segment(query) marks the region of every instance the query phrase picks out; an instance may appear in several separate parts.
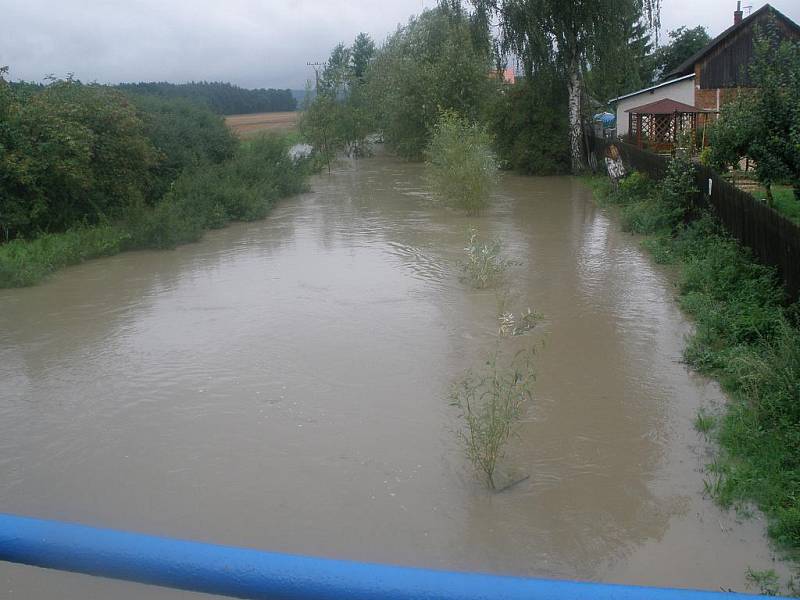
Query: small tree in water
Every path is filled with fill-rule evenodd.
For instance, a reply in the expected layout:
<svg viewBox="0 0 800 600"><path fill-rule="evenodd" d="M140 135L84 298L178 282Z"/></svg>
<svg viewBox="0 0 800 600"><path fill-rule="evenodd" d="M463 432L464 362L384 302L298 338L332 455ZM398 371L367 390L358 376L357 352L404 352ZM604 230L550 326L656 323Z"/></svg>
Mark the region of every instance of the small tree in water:
<svg viewBox="0 0 800 600"><path fill-rule="evenodd" d="M464 280L468 281L474 289L484 289L496 283L502 279L508 267L515 263L504 258L502 254L502 243L500 239L496 238L488 242L479 241L477 228L469 228L467 244L464 249L466 260L461 264L464 275Z"/></svg>
<svg viewBox="0 0 800 600"><path fill-rule="evenodd" d="M443 111L435 127L433 135L426 151L426 163L428 167L428 178L436 197L448 203L463 209L470 215L477 214L488 205L489 197L496 178L498 165L496 156L491 149L492 138L484 127L471 122L452 111Z"/></svg>
<svg viewBox="0 0 800 600"><path fill-rule="evenodd" d="M499 350L495 352L486 363L485 370L480 372L468 371L460 381L454 385L451 394L451 403L460 408L463 425L458 431L458 435L464 446L467 455L476 470L484 476L488 487L492 490L496 489L495 473L498 462L503 458L506 446L524 412L525 406L532 398L532 389L535 378L533 367L533 349L517 353L509 367L504 368L498 365Z"/></svg>

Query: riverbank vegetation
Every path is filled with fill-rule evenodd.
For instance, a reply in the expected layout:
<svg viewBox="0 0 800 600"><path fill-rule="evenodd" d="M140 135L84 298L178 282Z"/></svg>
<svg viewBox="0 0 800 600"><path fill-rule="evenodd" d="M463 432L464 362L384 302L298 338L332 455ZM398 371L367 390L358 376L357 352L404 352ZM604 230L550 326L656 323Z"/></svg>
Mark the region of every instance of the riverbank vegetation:
<svg viewBox="0 0 800 600"><path fill-rule="evenodd" d="M463 209L469 215L478 215L488 204L491 191L496 181L497 169L497 160L491 148L492 139L485 128L451 111L444 111L435 126L426 151L427 177L435 197L450 205Z"/></svg>
<svg viewBox="0 0 800 600"><path fill-rule="evenodd" d="M697 426L720 442L718 455L709 467L707 489L723 506L741 506L752 501L769 517L769 535L795 559L800 557L800 376L800 308L787 304L783 289L772 270L757 263L750 253L725 233L712 215L691 209L683 177L674 177L686 167L677 168L680 158L669 167L672 176L657 184L634 172L614 192L605 178L592 181L598 202L619 208L624 228L645 235L644 243L657 261L679 267L678 298L683 309L696 320L696 327L683 356L694 369L717 378L731 397L729 405L713 420L704 412Z"/></svg>
<svg viewBox="0 0 800 600"><path fill-rule="evenodd" d="M462 9L444 2L439 8L425 11L396 32L378 49L365 33L358 36L352 46L339 45L334 48L319 77L316 97L307 107L300 128L306 138L327 160L338 151L366 148L368 134L377 132L391 151L404 158L422 160L441 114L448 110L471 123L483 121L498 85L497 80L488 76L491 66L487 37Z"/></svg>
<svg viewBox="0 0 800 600"><path fill-rule="evenodd" d="M279 137L265 137L239 142L209 109L186 101L124 94L107 86L82 84L72 79L55 80L45 87L18 90L0 79L0 146L4 151L0 157L0 287L32 285L56 269L91 258L137 248L167 248L199 238L203 230L221 226L230 221L262 218L277 198L299 191L303 187L307 167L288 158L288 141Z"/></svg>

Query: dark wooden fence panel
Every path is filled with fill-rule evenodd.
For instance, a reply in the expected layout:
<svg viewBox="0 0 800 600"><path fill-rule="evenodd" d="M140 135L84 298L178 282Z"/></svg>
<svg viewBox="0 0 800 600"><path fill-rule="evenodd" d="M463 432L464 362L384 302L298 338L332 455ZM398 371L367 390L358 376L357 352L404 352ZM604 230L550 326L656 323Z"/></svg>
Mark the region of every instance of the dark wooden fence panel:
<svg viewBox="0 0 800 600"><path fill-rule="evenodd" d="M716 172L702 165L696 165L696 183L700 193L692 200L696 205L711 208L731 235L753 251L755 257L765 265L775 267L792 299L800 299L800 227L751 195L738 189L726 181ZM644 172L656 180L663 178L667 164L667 158L638 148L627 143L615 142L627 167ZM589 145L596 158L599 167L603 169L605 148L609 141L592 137ZM709 179L711 183L711 193L709 194Z"/></svg>

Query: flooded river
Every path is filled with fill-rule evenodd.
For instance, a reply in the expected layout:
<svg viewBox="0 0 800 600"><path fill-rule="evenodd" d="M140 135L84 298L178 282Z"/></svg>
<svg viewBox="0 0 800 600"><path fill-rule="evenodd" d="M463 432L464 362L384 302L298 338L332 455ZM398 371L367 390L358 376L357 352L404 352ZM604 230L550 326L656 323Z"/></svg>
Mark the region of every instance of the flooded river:
<svg viewBox="0 0 800 600"><path fill-rule="evenodd" d="M438 568L682 587L745 589L745 568L774 568L758 517L740 522L702 497L706 443L691 427L698 406L715 407L724 400L716 385L687 371L680 357L689 326L675 305L670 274L655 266L612 217L594 206L589 193L576 179L504 176L492 208L475 219L431 203L425 194L421 166L374 157L314 178L313 192L283 201L265 221L231 226L174 251L129 253L66 269L36 288L0 291L0 511L276 551ZM469 226L504 240L506 256L518 262L510 270L513 309L534 307L545 319L527 341L538 345L536 396L504 464L531 477L504 493L492 494L475 478L453 433L457 416L447 399L449 385L469 366L478 366L496 342L498 301L493 290L474 291L459 280L458 266ZM3 564L0 568L0 596L6 598L113 599L190 598L190 594Z"/></svg>

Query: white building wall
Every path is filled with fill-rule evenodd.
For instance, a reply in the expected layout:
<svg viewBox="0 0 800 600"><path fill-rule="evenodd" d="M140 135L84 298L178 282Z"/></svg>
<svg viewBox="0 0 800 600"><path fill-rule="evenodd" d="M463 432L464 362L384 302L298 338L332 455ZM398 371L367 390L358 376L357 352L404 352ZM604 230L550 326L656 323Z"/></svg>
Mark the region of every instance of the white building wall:
<svg viewBox="0 0 800 600"><path fill-rule="evenodd" d="M616 114L617 136L627 135L629 128L629 114L626 110L664 99L670 99L694 106L694 76L669 83L622 98L616 102Z"/></svg>

